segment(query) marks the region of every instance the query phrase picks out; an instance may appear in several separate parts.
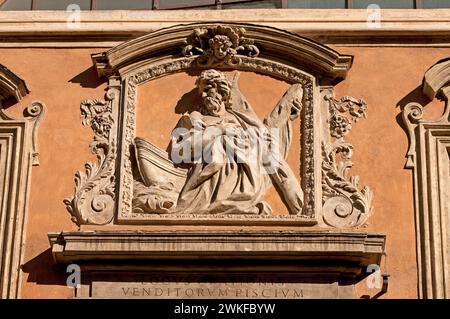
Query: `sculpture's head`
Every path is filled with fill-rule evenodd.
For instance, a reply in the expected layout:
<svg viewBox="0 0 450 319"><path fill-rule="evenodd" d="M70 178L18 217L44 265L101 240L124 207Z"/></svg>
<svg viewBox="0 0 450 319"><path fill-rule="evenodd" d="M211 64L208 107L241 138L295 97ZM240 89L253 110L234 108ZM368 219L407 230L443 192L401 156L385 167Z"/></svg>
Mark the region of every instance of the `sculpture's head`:
<svg viewBox="0 0 450 319"><path fill-rule="evenodd" d="M212 51L214 55L218 60L222 60L226 58L227 56L231 56L234 54L236 54L236 50L233 49L233 44L230 40L228 36L224 35L217 35L215 36L209 40L209 44Z"/></svg>
<svg viewBox="0 0 450 319"><path fill-rule="evenodd" d="M206 115L219 116L226 112L226 108L230 107L232 84L228 78L221 72L212 69L210 70L203 71L197 79L196 84L203 102L200 112Z"/></svg>

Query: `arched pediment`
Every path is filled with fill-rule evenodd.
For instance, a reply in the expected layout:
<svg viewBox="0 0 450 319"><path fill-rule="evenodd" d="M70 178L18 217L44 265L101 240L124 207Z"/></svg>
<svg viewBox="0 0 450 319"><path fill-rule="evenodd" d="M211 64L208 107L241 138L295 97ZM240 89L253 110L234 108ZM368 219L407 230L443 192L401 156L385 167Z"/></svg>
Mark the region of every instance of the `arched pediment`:
<svg viewBox="0 0 450 319"><path fill-rule="evenodd" d="M423 91L427 96L428 98L433 99L438 95L440 90L447 85L450 84L450 58L447 58L440 61L435 64L425 73L423 81Z"/></svg>
<svg viewBox="0 0 450 319"><path fill-rule="evenodd" d="M237 56L241 54L240 50L244 51L247 44L253 46L257 50L249 53L259 58L278 62L301 69L319 78L327 78L334 82L344 79L352 64L353 59L352 55L343 55L324 45L304 37L285 31L269 27L250 24L220 23L196 23L176 26L159 30L146 35L123 43L105 52L92 55L93 60L99 75L107 75L118 74L123 75L129 67L141 61L149 59L161 59L165 57L192 56L200 55L209 49L208 39L201 36L206 32L217 32L213 34L225 34L232 29L230 37L236 42L231 46Z"/></svg>
<svg viewBox="0 0 450 319"><path fill-rule="evenodd" d="M17 101L20 101L29 92L26 86L25 81L21 79L21 78L4 66L0 64L0 103L5 100L12 97Z"/></svg>

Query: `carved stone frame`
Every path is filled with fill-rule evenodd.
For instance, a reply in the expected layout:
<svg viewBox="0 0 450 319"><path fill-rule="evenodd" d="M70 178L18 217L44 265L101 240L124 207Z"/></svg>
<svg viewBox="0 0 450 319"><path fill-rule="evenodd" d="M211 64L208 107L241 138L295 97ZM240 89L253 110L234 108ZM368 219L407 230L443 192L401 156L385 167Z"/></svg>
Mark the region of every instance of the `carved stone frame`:
<svg viewBox="0 0 450 319"><path fill-rule="evenodd" d="M108 92L104 100L86 101L82 103L83 124L91 126L96 134L91 149L99 157L99 165L87 164L85 173L77 172L77 188L74 196L64 201L77 224L164 224L283 225L313 225L319 223L324 225L342 228L358 226L366 221L371 212L370 200L367 208L358 208L360 197L354 195L363 194L355 183L348 182L344 173L336 179L328 179L328 185L335 190L322 198L323 144L330 144L330 120L333 113L349 111L353 118L357 106L365 112L365 103L351 98L333 99L333 85L344 78L352 62L352 57L340 54L325 46L305 38L277 29L247 24L229 24L199 23L201 24L182 25L160 30L122 44L108 51L92 56L98 75L108 77ZM222 70L236 70L256 72L292 83L301 83L306 91L303 98L302 121L302 187L305 194L304 207L302 215L263 216L233 215L228 216L137 214L132 212L133 183L131 153L130 147L135 136L135 114L138 86L157 78L183 71L198 71L211 68ZM227 34L232 31L238 38L226 57L220 61L211 54L211 48L203 47L197 37L207 34ZM345 198L350 205L349 210L342 213L336 210L343 205L340 200L327 205L331 217L324 221L321 207L331 198ZM335 167L335 153L345 153L341 147L328 157ZM352 188L350 195L339 189L338 184L345 184L346 189Z"/></svg>
<svg viewBox="0 0 450 319"><path fill-rule="evenodd" d="M408 131L410 143L405 167L413 170L414 192L414 203L416 223L417 252L419 276L419 298L450 298L450 160L450 59L438 62L425 73L422 89L424 94L433 99L437 97L445 101L445 110L443 115L435 120L422 120L423 108L420 104L413 102L406 105L403 111L403 119Z"/></svg>
<svg viewBox="0 0 450 319"><path fill-rule="evenodd" d="M315 187L303 187L305 192L305 213L301 216L266 216L240 215L239 217L227 215L214 216L198 215L173 216L169 214L138 214L131 212L132 187L131 154L128 145L132 144L135 135L134 128L130 123L135 123L135 114L137 95L137 87L151 80L177 72L198 70L202 69L196 64L196 57L187 57L160 63L152 63L132 71L125 76L124 83L124 88L126 100L125 109L121 117L122 123L125 123L121 144L125 146L120 167L122 182L119 182L119 192L122 196L118 201L118 222L158 223L199 224L205 223L210 224L278 224L282 223L307 225L317 223L314 216L315 202ZM319 156L313 152L317 149L314 144L315 139L314 122L317 117L317 108L313 109L314 89L314 78L303 72L281 64L256 58L240 57L241 63L233 69L244 71L252 71L273 76L291 83L301 83L305 90L303 104L304 137L301 142L304 153L315 158ZM303 185L315 185L316 181L320 179L315 168L315 161L303 161L306 173ZM227 65L218 65L215 69L230 69Z"/></svg>
<svg viewBox="0 0 450 319"><path fill-rule="evenodd" d="M0 299L20 298L21 274L20 267L22 263L28 205L28 200L30 188L31 170L32 166L39 165L37 143L37 131L41 118L45 112L45 107L43 103L36 101L24 109L24 117L20 119L13 119L3 112L2 102L9 99L19 100L28 93L25 82L9 70L0 65Z"/></svg>

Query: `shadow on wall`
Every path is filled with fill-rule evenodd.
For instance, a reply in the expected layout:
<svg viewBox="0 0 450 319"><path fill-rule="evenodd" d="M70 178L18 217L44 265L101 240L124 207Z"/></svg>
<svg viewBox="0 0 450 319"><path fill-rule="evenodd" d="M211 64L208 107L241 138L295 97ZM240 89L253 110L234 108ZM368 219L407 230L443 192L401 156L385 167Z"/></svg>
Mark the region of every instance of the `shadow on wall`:
<svg viewBox="0 0 450 319"><path fill-rule="evenodd" d="M84 88L90 88L94 89L98 87L105 82L105 80L99 77L96 70L94 66L91 66L91 67L82 72L71 79L70 78L69 82L77 84Z"/></svg>
<svg viewBox="0 0 450 319"><path fill-rule="evenodd" d="M177 103L175 107L175 113L181 115L185 113L189 113L193 111L198 109L196 106L200 105L201 101L197 88L193 88L192 90L184 94L183 95Z"/></svg>
<svg viewBox="0 0 450 319"><path fill-rule="evenodd" d="M51 249L49 248L34 258L30 260L26 263L22 265L22 271L28 275L27 282L33 282L37 284L44 285L53 285L66 286L66 282L67 276L64 266L54 264Z"/></svg>
<svg viewBox="0 0 450 319"><path fill-rule="evenodd" d="M174 112L177 114L182 115L186 113L190 113L194 111L198 111L198 106L199 106L201 102L197 88L193 88L192 90L184 94L183 95L178 101L175 107ZM172 146L170 142L169 143L166 148L166 151L170 154L172 151ZM185 167L182 164L181 167Z"/></svg>
<svg viewBox="0 0 450 319"><path fill-rule="evenodd" d="M11 107L17 104L17 102L14 98L10 97L11 98L7 98L7 99L2 101L1 108L5 110L6 110Z"/></svg>

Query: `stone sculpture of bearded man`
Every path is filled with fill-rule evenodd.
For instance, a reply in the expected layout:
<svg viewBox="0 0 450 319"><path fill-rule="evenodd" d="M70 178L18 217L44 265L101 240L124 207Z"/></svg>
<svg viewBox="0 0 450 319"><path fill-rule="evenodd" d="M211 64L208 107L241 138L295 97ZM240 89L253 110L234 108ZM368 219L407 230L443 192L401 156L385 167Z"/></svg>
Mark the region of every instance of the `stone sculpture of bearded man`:
<svg viewBox="0 0 450 319"><path fill-rule="evenodd" d="M191 112L183 115L173 131L170 150L165 165L161 164L161 158L165 156L144 140L136 137L136 154L141 180L135 188L134 208L139 211L153 213L190 214L271 214L271 207L262 200L272 183L276 185L289 209L290 214L300 214L303 204L303 193L295 176L285 160L289 148L291 136L291 121L299 115L303 91L300 85L296 84L289 89L269 116L263 122L259 119L238 89L236 81L231 81L221 72L214 70L208 70L201 73L196 83L202 103ZM163 166L167 168L162 170L154 168ZM149 156L158 152L160 156Z"/></svg>

